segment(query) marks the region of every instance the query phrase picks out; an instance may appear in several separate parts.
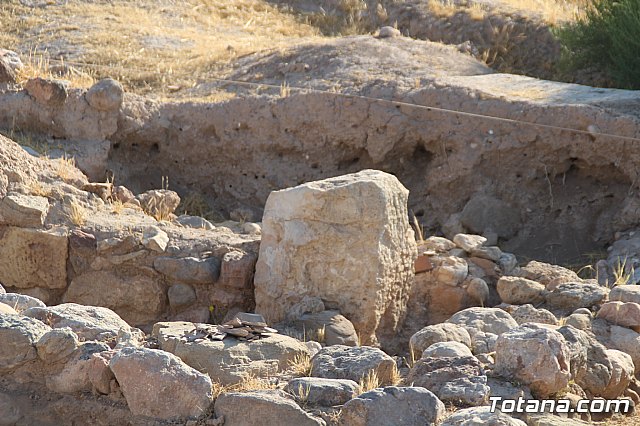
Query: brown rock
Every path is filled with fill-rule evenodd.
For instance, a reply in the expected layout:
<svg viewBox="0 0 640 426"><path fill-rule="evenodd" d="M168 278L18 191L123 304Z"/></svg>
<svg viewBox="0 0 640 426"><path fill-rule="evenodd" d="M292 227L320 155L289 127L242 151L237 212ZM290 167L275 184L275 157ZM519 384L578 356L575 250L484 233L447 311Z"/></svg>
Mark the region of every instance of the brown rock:
<svg viewBox="0 0 640 426"><path fill-rule="evenodd" d="M39 104L50 106L59 105L65 102L68 95L66 86L62 81L58 80L45 79L37 77L29 80L23 85L28 94L36 100Z"/></svg>
<svg viewBox="0 0 640 426"><path fill-rule="evenodd" d="M74 278L64 296L64 303L70 302L87 305L107 307L115 312L130 324L141 325L152 322L158 318L165 308L166 300L165 292L159 280L140 273L128 275L121 275L117 273L108 271L91 271Z"/></svg>
<svg viewBox="0 0 640 426"><path fill-rule="evenodd" d="M114 354L109 364L121 388L124 396L131 411L134 415L142 415L162 419L168 419L180 417L199 416L206 411L213 400L211 379L207 376L188 366L175 356L166 352L157 350L127 347Z"/></svg>
<svg viewBox="0 0 640 426"><path fill-rule="evenodd" d="M430 256L422 254L417 257L415 262L414 265L414 269L416 274L429 271L433 269L433 266L430 260Z"/></svg>
<svg viewBox="0 0 640 426"><path fill-rule="evenodd" d="M635 329L640 327L640 304L632 302L626 302L615 301L609 302L603 304L598 312L597 317L604 319L614 324Z"/></svg>
<svg viewBox="0 0 640 426"><path fill-rule="evenodd" d="M24 288L40 287L51 288L65 288L67 284L67 273L66 266L68 247L66 231L62 229L54 229L45 231L33 229L8 227L0 230L0 279L3 284L11 287Z"/></svg>

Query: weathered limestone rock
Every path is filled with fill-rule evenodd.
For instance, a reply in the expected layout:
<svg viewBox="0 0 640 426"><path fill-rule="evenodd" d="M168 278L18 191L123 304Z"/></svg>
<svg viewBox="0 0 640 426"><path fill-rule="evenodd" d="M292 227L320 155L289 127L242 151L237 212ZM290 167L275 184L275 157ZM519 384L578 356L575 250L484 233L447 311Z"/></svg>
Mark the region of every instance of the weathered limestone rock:
<svg viewBox="0 0 640 426"><path fill-rule="evenodd" d="M39 77L30 79L23 85L28 94L32 97L39 103L46 106L56 106L65 102L68 96L66 84L62 80L44 79Z"/></svg>
<svg viewBox="0 0 640 426"><path fill-rule="evenodd" d="M5 294L0 294L0 303L7 305L11 307L19 313L33 307L45 307L46 305L40 300L36 298L21 294L13 293L7 293Z"/></svg>
<svg viewBox="0 0 640 426"><path fill-rule="evenodd" d="M18 315L18 312L11 307L11 306L1 303L0 304L0 314L11 315Z"/></svg>
<svg viewBox="0 0 640 426"><path fill-rule="evenodd" d="M455 404L474 405L481 405L486 402L490 389L487 385L487 378L480 362L473 356L433 358L424 356L416 362L410 371L406 381L415 385L429 389L433 392L443 401L448 401Z"/></svg>
<svg viewBox="0 0 640 426"><path fill-rule="evenodd" d="M180 197L176 192L169 190L164 189L160 190L150 190L138 195L136 197L144 211L156 217L167 217L175 211L180 202Z"/></svg>
<svg viewBox="0 0 640 426"><path fill-rule="evenodd" d="M252 341L239 341L232 338L228 338L221 341L203 341L189 343L176 338L193 329L195 324L183 322L165 322L155 324L153 334L157 337L161 349L174 354L183 360L187 364L204 373L209 374L213 381L223 384L233 384L238 383L248 376L261 377L271 376L288 368L296 356L308 355L309 351L303 343L290 337L278 334Z"/></svg>
<svg viewBox="0 0 640 426"><path fill-rule="evenodd" d="M483 245L487 240L486 238L480 235L462 234L458 234L453 237L453 242L460 248L466 251L466 252L470 252L483 246Z"/></svg>
<svg viewBox="0 0 640 426"><path fill-rule="evenodd" d="M121 107L124 96L124 90L118 81L108 78L99 81L90 88L85 95L85 98L91 107L100 111L116 111Z"/></svg>
<svg viewBox="0 0 640 426"><path fill-rule="evenodd" d="M471 338L471 348L474 354L485 353L492 352L497 336L518 326L517 322L506 312L498 308L488 308L475 307L465 309L451 316L446 322L464 327L468 332Z"/></svg>
<svg viewBox="0 0 640 426"><path fill-rule="evenodd" d="M492 413L489 406L484 406L482 407L475 407L458 410L450 416L445 419L441 426L457 426L461 425L470 426L493 425L508 426L527 426L525 422L521 421L499 411Z"/></svg>
<svg viewBox="0 0 640 426"><path fill-rule="evenodd" d="M465 287L466 281L458 285L436 280L434 272L435 268L431 271L426 273L416 275L408 306L407 323L419 326L441 323L449 318L455 313L471 306L481 304L478 300L471 296Z"/></svg>
<svg viewBox="0 0 640 426"><path fill-rule="evenodd" d="M177 283L171 286L168 291L168 298L171 308L177 310L185 308L193 304L196 300L196 294L194 288L186 284Z"/></svg>
<svg viewBox="0 0 640 426"><path fill-rule="evenodd" d="M53 392L60 393L67 393L86 392L91 390L93 386L90 379L90 373L93 366L92 358L94 354L98 354L109 350L109 348L105 343L87 342L83 342L75 351L64 365L62 369L56 373L46 376L46 387Z"/></svg>
<svg viewBox="0 0 640 426"><path fill-rule="evenodd" d="M303 315L310 314L317 314L325 311L325 306L323 301L318 297L313 297L305 296L303 299L291 307L291 308L287 314L287 320L292 322L300 319Z"/></svg>
<svg viewBox="0 0 640 426"><path fill-rule="evenodd" d="M173 281L190 284L212 284L216 282L220 275L220 260L216 258L209 258L203 259L192 257L179 258L165 257L157 257L154 262L154 268L159 272L163 274Z"/></svg>
<svg viewBox="0 0 640 426"><path fill-rule="evenodd" d="M398 387L392 386L388 387L375 389L360 395L345 404L340 415L340 424L356 426L406 426L439 424L444 417L446 412L444 404L430 391L421 387Z"/></svg>
<svg viewBox="0 0 640 426"><path fill-rule="evenodd" d="M635 368L636 375L640 370L640 333L628 328L610 324L609 322L601 319L595 319L592 323L592 330L598 340L609 349L615 349L629 354L632 358Z"/></svg>
<svg viewBox="0 0 640 426"><path fill-rule="evenodd" d="M543 293L545 289L545 286L534 281L523 278L510 276L504 276L499 279L496 286L499 295L503 302L510 304L520 305L524 304L537 303L543 300Z"/></svg>
<svg viewBox="0 0 640 426"><path fill-rule="evenodd" d="M530 322L537 323L554 325L558 325L558 320L554 314L545 309L538 309L529 304L523 305L500 305L499 307L503 309L511 315L516 322L520 325Z"/></svg>
<svg viewBox="0 0 640 426"><path fill-rule="evenodd" d="M418 359L422 356L422 352L433 344L440 342L447 342L449 341L462 343L468 347L471 347L471 339L469 333L464 327L449 323L443 323L428 326L415 333L410 340L410 346L413 352L414 358Z"/></svg>
<svg viewBox="0 0 640 426"><path fill-rule="evenodd" d="M612 301L631 302L640 304L640 285L620 285L615 287L610 291L609 296L609 300Z"/></svg>
<svg viewBox="0 0 640 426"><path fill-rule="evenodd" d="M568 310L572 311L579 308L587 308L602 303L606 298L609 292L608 288L599 285L579 282L569 282L560 284L550 292L546 293L546 303L550 306L555 308Z"/></svg>
<svg viewBox="0 0 640 426"><path fill-rule="evenodd" d="M313 336L321 333L324 337L324 343L330 346L335 345L358 346L358 336L352 323L337 311L321 311L323 312L305 314L300 317L299 321L308 334L306 335Z"/></svg>
<svg viewBox="0 0 640 426"><path fill-rule="evenodd" d="M495 372L509 378L512 377L526 384L540 397L549 396L565 388L571 378L570 369L570 352L562 335L556 331L541 327L535 327L532 323L506 332L500 335L496 343Z"/></svg>
<svg viewBox="0 0 640 426"><path fill-rule="evenodd" d="M56 329L53 329L44 334L39 340L36 345L38 356L48 364L54 364L69 358L79 345L78 336L69 328L60 328Z"/></svg>
<svg viewBox="0 0 640 426"><path fill-rule="evenodd" d="M284 319L289 309L307 295L320 297L329 309L337 309L352 321L364 345L393 339L404 318L408 296L413 280L413 267L417 252L412 230L408 223L407 202L408 192L395 177L379 171L366 170L361 172L310 183L271 193L267 201L263 221L262 238L255 279L256 311L263 314L271 322L278 322Z"/></svg>
<svg viewBox="0 0 640 426"><path fill-rule="evenodd" d="M35 229L8 227L0 231L0 279L3 284L11 287L24 288L40 287L51 288L65 288L67 284L67 274L66 265L68 249L66 230L54 229L45 231Z"/></svg>
<svg viewBox="0 0 640 426"><path fill-rule="evenodd" d="M359 382L362 378L367 376L371 372L375 372L380 380L381 384L391 384L392 374L396 362L388 355L379 349L365 346L359 347L350 347L339 345L325 347L319 351L311 360L312 365L311 376L336 379L347 379Z"/></svg>
<svg viewBox="0 0 640 426"><path fill-rule="evenodd" d="M147 249L160 253L166 252L165 251L169 242L169 238L166 232L155 226L149 226L144 229L142 243Z"/></svg>
<svg viewBox="0 0 640 426"><path fill-rule="evenodd" d="M302 377L290 380L286 386L285 390L293 395L296 399L301 400L311 405L329 407L346 404L345 403L358 395L359 384L351 380L339 379L332 379L312 377Z"/></svg>
<svg viewBox="0 0 640 426"><path fill-rule="evenodd" d="M560 284L575 282L581 282L581 280L575 272L557 265L551 265L546 263L535 261L530 261L527 265L521 268L521 276L528 279L541 283L550 291L556 288Z"/></svg>
<svg viewBox="0 0 640 426"><path fill-rule="evenodd" d="M39 340L51 328L43 323L34 319L22 316L12 315L0 315L0 373L5 374L26 363L37 358L37 353L36 344Z"/></svg>
<svg viewBox="0 0 640 426"><path fill-rule="evenodd" d="M576 383L585 391L594 396L601 396L607 387L612 378L612 364L604 346L598 342L589 334L570 326L562 326L557 331L564 336L570 355L569 361L571 374Z"/></svg>
<svg viewBox="0 0 640 426"><path fill-rule="evenodd" d="M433 344L423 351L422 356L424 358L430 357L434 358L451 357L456 357L473 356L472 352L467 345L457 342L439 342Z"/></svg>
<svg viewBox="0 0 640 426"><path fill-rule="evenodd" d="M463 310L457 313L450 318L447 323L455 324L470 329L474 329L499 335L512 329L518 326L514 319L506 312L497 308L488 308L474 307Z"/></svg>
<svg viewBox="0 0 640 426"><path fill-rule="evenodd" d="M244 426L290 424L304 426L318 426L325 425L325 422L308 414L296 404L291 396L280 390L264 390L239 393L233 392L221 394L216 400L214 408L217 418L224 417L224 426Z"/></svg>
<svg viewBox="0 0 640 426"><path fill-rule="evenodd" d="M212 223L205 219L201 217L197 216L183 215L179 215L174 221L185 227L199 229L212 230L216 228Z"/></svg>
<svg viewBox="0 0 640 426"><path fill-rule="evenodd" d="M626 327L632 328L637 331L640 331L640 304L633 302L628 302L614 301L602 304L596 317L604 319L614 324Z"/></svg>
<svg viewBox="0 0 640 426"><path fill-rule="evenodd" d="M124 348L114 355L109 364L122 390L124 396L131 411L135 415L143 415L163 419L169 419L178 417L199 416L207 410L213 399L211 378L188 366L175 356L160 350L137 348Z"/></svg>
<svg viewBox="0 0 640 426"><path fill-rule="evenodd" d="M45 322L54 328L60 328L69 327L82 340L93 340L109 342L118 337L118 333L122 328L126 331L131 331L131 327L114 312L104 307L84 306L72 303L68 303L44 308L31 308L23 312L24 315Z"/></svg>
<svg viewBox="0 0 640 426"><path fill-rule="evenodd" d="M119 276L115 273L110 271L91 271L74 278L64 296L64 302L106 307L112 310L125 320L131 324L140 325L152 322L157 319L164 309L166 302L165 292L159 280L140 274L133 276Z"/></svg>
<svg viewBox="0 0 640 426"><path fill-rule="evenodd" d="M573 313L566 318L565 324L570 325L580 330L587 331L591 330L591 324L592 316L589 314L577 313Z"/></svg>
<svg viewBox="0 0 640 426"><path fill-rule="evenodd" d="M455 248L457 244L443 237L431 236L420 242L418 249L419 253L427 251L434 251L437 253L446 253Z"/></svg>
<svg viewBox="0 0 640 426"><path fill-rule="evenodd" d="M453 256L439 257L441 256L432 258L432 263L434 264L434 268L430 273L434 280L438 283L446 284L452 286L458 286L462 284L467 277L468 273L468 266L466 260L459 257Z"/></svg>
<svg viewBox="0 0 640 426"><path fill-rule="evenodd" d="M9 194L0 201L0 224L4 224L12 226L37 228L42 227L49 208L49 203L46 197L25 195L17 193Z"/></svg>

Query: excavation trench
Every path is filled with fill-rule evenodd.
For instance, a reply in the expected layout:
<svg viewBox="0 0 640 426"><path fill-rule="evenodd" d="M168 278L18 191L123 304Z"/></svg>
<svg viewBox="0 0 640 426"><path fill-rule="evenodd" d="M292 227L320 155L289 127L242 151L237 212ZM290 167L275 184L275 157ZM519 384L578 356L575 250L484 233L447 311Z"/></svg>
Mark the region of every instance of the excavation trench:
<svg viewBox="0 0 640 426"><path fill-rule="evenodd" d="M360 36L242 58L233 68L227 78L278 87L283 78L294 87L312 87L321 91L248 91L244 85L226 85L237 97L221 103L159 102L126 93L121 107L114 111L97 111L87 103L84 90L71 89L63 105L42 105L20 87L0 93L0 127L42 134L52 145L75 156L80 167L96 182L111 177L136 192L160 187L164 176L185 201L182 208L211 218L261 221L262 209L270 192L302 183L371 168L395 174L410 191L409 206L429 235L468 232L498 235L500 247L526 258L573 265L602 252L617 232L633 228L640 222L638 175L640 124L640 98L636 92L565 84L493 72L469 56L437 44L401 38L382 40ZM335 91L335 81L342 81L342 90Z"/></svg>

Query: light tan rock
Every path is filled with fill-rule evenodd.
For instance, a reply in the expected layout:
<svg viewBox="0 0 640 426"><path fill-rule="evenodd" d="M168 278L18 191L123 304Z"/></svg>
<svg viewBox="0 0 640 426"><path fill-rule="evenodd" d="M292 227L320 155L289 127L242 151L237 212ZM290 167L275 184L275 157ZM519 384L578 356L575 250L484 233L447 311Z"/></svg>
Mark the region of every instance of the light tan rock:
<svg viewBox="0 0 640 426"><path fill-rule="evenodd" d="M311 360L311 376L335 379L348 379L358 382L373 372L375 372L382 385L391 385L395 360L380 349L366 346L353 347L349 347L342 345L326 346L318 352Z"/></svg>
<svg viewBox="0 0 640 426"><path fill-rule="evenodd" d="M26 195L16 193L8 194L8 195L0 201L0 223L12 226L38 228L43 226L45 218L49 208L49 203L46 197Z"/></svg>
<svg viewBox="0 0 640 426"><path fill-rule="evenodd" d="M58 289L67 287L67 271L66 267L68 247L66 230L57 228L45 231L34 229L9 227L0 231L0 280L3 284L11 287L24 288L41 287Z"/></svg>
<svg viewBox="0 0 640 426"><path fill-rule="evenodd" d="M630 355L618 350L608 349L606 353L612 365L611 378L605 390L600 396L607 399L614 399L622 396L624 392L627 388L630 382L634 377L634 371L635 369L633 361Z"/></svg>
<svg viewBox="0 0 640 426"><path fill-rule="evenodd" d="M609 296L609 300L611 301L632 302L640 304L640 285L620 285L615 287L610 291Z"/></svg>
<svg viewBox="0 0 640 426"><path fill-rule="evenodd" d="M410 340L410 346L413 352L414 358L418 359L422 356L422 352L433 344L440 342L458 342L462 343L468 347L471 347L471 339L467 330L463 327L455 324L444 323L427 326L413 335Z"/></svg>
<svg viewBox="0 0 640 426"><path fill-rule="evenodd" d="M142 244L148 249L159 253L163 253L166 249L169 242L169 238L166 232L157 227L153 226L148 226L150 227L145 228L143 235Z"/></svg>
<svg viewBox="0 0 640 426"><path fill-rule="evenodd" d="M309 354L307 347L301 342L290 337L278 334L252 341L239 341L233 338L229 337L221 341L203 341L188 343L178 338L186 331L193 330L195 324L184 322L163 322L154 325L153 335L157 337L161 349L174 354L183 360L187 364L202 372L209 374L213 381L225 384L235 384L240 382L248 376L259 377L268 377L288 368L295 357Z"/></svg>
<svg viewBox="0 0 640 426"><path fill-rule="evenodd" d="M545 290L545 286L534 281L519 277L505 276L499 279L496 286L498 294L505 303L518 305L527 304L534 304L543 301L543 291Z"/></svg>
<svg viewBox="0 0 640 426"><path fill-rule="evenodd" d="M613 301L602 304L599 311L598 310L597 318L602 318L614 324L635 329L636 331L640 331L640 304L632 302Z"/></svg>
<svg viewBox="0 0 640 426"><path fill-rule="evenodd" d="M3 303L0 303L0 314L9 315L17 315L18 313L10 306Z"/></svg>
<svg viewBox="0 0 640 426"><path fill-rule="evenodd" d="M458 286L462 284L467 277L468 273L468 266L466 260L459 257L451 256L445 257L437 257L431 258L435 268L430 273L436 282L446 284L452 286Z"/></svg>
<svg viewBox="0 0 640 426"><path fill-rule="evenodd" d="M561 284L582 281L575 272L563 267L556 265L552 265L542 262L534 261L530 261L527 265L521 268L521 276L534 281L541 283L550 291L554 289Z"/></svg>
<svg viewBox="0 0 640 426"><path fill-rule="evenodd" d="M166 295L159 279L141 274L120 276L117 272L109 271L91 271L73 279L63 299L64 303L75 303L84 305L101 306L111 309L127 322L136 325L142 325L156 320L163 311L166 305Z"/></svg>
<svg viewBox="0 0 640 426"><path fill-rule="evenodd" d="M84 306L72 303L68 303L44 308L38 307L28 309L24 311L23 315L45 322L54 328L60 328L69 327L80 339L85 341L92 340L108 342L112 342L118 339L121 329L131 333L131 327L121 318L115 313L107 308L94 306Z"/></svg>
<svg viewBox="0 0 640 426"><path fill-rule="evenodd" d="M10 372L28 362L37 358L36 342L51 328L41 322L31 318L15 315L0 315L0 352L0 373L5 374Z"/></svg>
<svg viewBox="0 0 640 426"><path fill-rule="evenodd" d="M458 234L454 236L453 241L458 247L468 252L481 248L487 240L486 238L480 235L464 234Z"/></svg>
<svg viewBox="0 0 640 426"><path fill-rule="evenodd" d="M417 252L413 232L408 222L407 201L408 192L395 177L379 171L367 170L358 173L319 181L271 193L267 202L263 219L262 238L255 279L256 311L263 314L269 322L278 322L284 319L288 310L305 296L319 296L327 305L337 309L352 321L364 345L394 339L402 323L414 275L413 268Z"/></svg>
<svg viewBox="0 0 640 426"><path fill-rule="evenodd" d="M114 355L109 364L122 390L124 396L131 411L135 415L142 415L162 419L168 419L181 417L198 416L204 413L209 407L213 400L211 379L206 375L201 373L185 364L176 356L159 350L136 348L124 348Z"/></svg>
<svg viewBox="0 0 640 426"><path fill-rule="evenodd" d="M455 243L443 237L432 236L427 238L423 241L419 242L418 249L419 253L426 251L434 251L437 253L445 253L452 249L456 247Z"/></svg>
<svg viewBox="0 0 640 426"><path fill-rule="evenodd" d="M550 396L565 388L571 378L569 363L570 355L568 347L562 335L556 331L541 327L532 327L533 323L505 332L499 336L495 348L495 372L505 377L515 379L529 386L532 391L540 397Z"/></svg>
<svg viewBox="0 0 640 426"><path fill-rule="evenodd" d="M216 399L214 411L217 417L224 418L224 426L244 426L290 424L305 426L318 426L325 425L325 422L307 413L298 406L291 396L280 390L264 390L239 393L233 392L223 394Z"/></svg>
<svg viewBox="0 0 640 426"><path fill-rule="evenodd" d="M353 426L412 425L428 425L439 424L446 414L445 406L431 391L421 387L398 387L393 386L374 389L358 396L345 404L341 411L340 418L340 424Z"/></svg>

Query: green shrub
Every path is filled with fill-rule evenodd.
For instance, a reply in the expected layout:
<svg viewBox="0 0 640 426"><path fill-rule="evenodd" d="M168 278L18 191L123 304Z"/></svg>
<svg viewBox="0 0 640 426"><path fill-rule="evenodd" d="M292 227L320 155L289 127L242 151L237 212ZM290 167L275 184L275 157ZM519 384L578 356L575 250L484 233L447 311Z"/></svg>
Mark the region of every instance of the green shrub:
<svg viewBox="0 0 640 426"><path fill-rule="evenodd" d="M573 23L556 30L556 34L559 38L563 47L563 53L561 61L561 68L571 71L593 68L604 72L614 80L618 86L625 88L640 89L640 0L595 0L584 16Z"/></svg>

